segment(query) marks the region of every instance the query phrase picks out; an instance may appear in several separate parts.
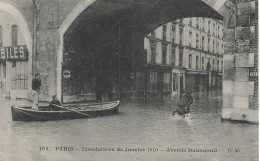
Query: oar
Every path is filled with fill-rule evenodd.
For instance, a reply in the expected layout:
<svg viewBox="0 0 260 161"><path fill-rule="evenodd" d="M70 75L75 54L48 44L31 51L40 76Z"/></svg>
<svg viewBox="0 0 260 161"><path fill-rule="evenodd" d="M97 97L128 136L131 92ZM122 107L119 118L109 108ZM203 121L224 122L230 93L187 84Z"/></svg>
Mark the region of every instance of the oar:
<svg viewBox="0 0 260 161"><path fill-rule="evenodd" d="M91 115L90 115L77 111L69 109L65 107L54 104L53 105L57 107L66 109L66 110L74 112L80 114L90 117L94 117Z"/></svg>

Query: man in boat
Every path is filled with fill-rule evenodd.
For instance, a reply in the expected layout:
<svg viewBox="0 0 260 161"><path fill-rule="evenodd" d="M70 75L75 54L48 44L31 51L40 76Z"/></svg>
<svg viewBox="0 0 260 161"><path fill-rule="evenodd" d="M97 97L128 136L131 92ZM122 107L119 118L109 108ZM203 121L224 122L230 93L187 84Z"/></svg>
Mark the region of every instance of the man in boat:
<svg viewBox="0 0 260 161"><path fill-rule="evenodd" d="M32 109L34 110L38 110L38 106L39 98L41 83L40 74L38 73L36 73L35 76L32 81L32 88L33 104Z"/></svg>
<svg viewBox="0 0 260 161"><path fill-rule="evenodd" d="M190 109L190 106L193 102L193 97L191 95L192 91L188 90L190 91L187 91L184 95L183 94L180 98L178 105L179 108L175 110L172 114L174 116L176 112L180 115L185 117L185 114L188 114Z"/></svg>
<svg viewBox="0 0 260 161"><path fill-rule="evenodd" d="M60 111L62 108L62 103L57 99L56 95L53 95L52 98L53 99L49 104L49 110L52 111Z"/></svg>

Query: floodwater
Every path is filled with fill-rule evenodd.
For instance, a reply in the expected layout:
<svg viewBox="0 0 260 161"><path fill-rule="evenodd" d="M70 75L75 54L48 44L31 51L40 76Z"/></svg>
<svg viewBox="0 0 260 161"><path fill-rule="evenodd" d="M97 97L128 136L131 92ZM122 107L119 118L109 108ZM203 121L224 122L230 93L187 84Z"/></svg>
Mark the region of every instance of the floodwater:
<svg viewBox="0 0 260 161"><path fill-rule="evenodd" d="M20 100L1 100L0 116L0 160L13 161L45 161L49 160L58 161L93 161L97 160L108 161L133 161L137 160L144 161L228 161L249 161L258 160L258 125L242 123L236 123L227 121L221 122L221 115L222 97L220 92L200 93L193 93L194 103L191 107L191 114L190 118L184 119L175 119L171 116L172 112L176 107L177 101L175 97L170 99L159 97L153 99L149 99L146 105L143 99L132 98L123 100L120 106L120 113L117 115L86 119L38 122L13 122L11 118L10 106L31 104L32 103ZM201 148L209 151L200 152ZM190 152L191 149L196 152Z"/></svg>

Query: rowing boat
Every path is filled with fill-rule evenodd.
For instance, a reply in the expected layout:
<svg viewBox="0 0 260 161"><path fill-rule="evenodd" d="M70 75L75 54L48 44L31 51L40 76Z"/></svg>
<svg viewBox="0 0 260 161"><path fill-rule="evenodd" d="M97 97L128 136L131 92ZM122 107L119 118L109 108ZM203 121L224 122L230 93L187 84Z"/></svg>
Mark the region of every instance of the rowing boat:
<svg viewBox="0 0 260 161"><path fill-rule="evenodd" d="M49 110L49 106L39 106L39 110L32 110L30 106L19 107L15 106L11 106L12 118L13 121L44 121L55 120L76 119L94 117L110 115L117 114L119 110L119 102L121 101L117 100L119 101L106 102L102 102L102 104L98 103L88 104L67 104L62 106L59 111L51 111Z"/></svg>

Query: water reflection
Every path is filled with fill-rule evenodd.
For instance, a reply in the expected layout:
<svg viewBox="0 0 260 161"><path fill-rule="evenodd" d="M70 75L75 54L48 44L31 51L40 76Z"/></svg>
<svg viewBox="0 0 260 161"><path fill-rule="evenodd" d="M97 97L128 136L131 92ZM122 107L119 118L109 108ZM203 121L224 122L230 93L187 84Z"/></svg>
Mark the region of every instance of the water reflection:
<svg viewBox="0 0 260 161"><path fill-rule="evenodd" d="M193 93L194 103L191 108L191 115L190 119L180 120L173 119L171 115L173 110L177 109L177 97L159 99L149 99L146 105L144 99L127 99L123 100L120 106L120 112L118 115L88 119L39 122L12 122L11 117L10 104L30 104L30 102L1 100L4 105L0 109L1 114L0 129L0 138L5 138L0 142L1 147L5 147L0 152L0 160L10 160L14 161L19 160L78 160L123 160L153 160L189 160L210 161L215 160L221 161L242 160L258 160L258 125L235 123L225 121L221 122L220 112L221 114L222 99L221 92L215 91L209 93L205 92ZM84 152L76 150L72 152L63 152L55 151L55 147L61 146L72 146L79 149L82 147L102 147L115 148L119 147L126 148L159 148L159 152L150 153L148 152L139 153L135 152ZM164 151L168 148L195 148L218 148L218 153L194 153L190 152L178 153L172 153ZM51 151L45 152L39 151L39 146L50 147ZM228 148L240 148L240 153L229 153Z"/></svg>

